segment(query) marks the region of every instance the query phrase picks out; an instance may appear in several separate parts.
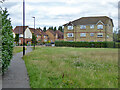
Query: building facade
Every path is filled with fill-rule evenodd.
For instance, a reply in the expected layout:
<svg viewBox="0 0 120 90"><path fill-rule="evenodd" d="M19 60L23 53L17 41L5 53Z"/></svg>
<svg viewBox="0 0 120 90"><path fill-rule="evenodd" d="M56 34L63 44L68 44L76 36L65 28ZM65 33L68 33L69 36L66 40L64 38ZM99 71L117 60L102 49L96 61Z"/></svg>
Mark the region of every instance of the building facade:
<svg viewBox="0 0 120 90"><path fill-rule="evenodd" d="M49 29L45 32L48 36L48 41L52 42L59 41L63 40L63 34L64 36L63 32L62 32L59 30L54 31Z"/></svg>
<svg viewBox="0 0 120 90"><path fill-rule="evenodd" d="M73 21L63 25L64 27L64 41L75 41L86 42L84 41L91 42L98 42L109 41L113 41L113 27L114 27L112 19L106 16L101 16L97 17L83 17L79 19Z"/></svg>

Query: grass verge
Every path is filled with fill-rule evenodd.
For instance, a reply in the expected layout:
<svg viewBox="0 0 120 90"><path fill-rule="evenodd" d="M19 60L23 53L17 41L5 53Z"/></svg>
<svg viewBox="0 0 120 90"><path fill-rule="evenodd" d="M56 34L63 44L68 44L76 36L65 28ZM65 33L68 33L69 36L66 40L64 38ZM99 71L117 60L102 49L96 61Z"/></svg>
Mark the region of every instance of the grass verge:
<svg viewBox="0 0 120 90"><path fill-rule="evenodd" d="M30 79L30 84L31 88L117 88L118 86L118 51L117 49L91 48L76 48L52 47L37 47L34 51L30 53L23 57L23 58L25 61L25 62Z"/></svg>
<svg viewBox="0 0 120 90"><path fill-rule="evenodd" d="M16 46L15 48L14 46L13 53L14 54L15 54L23 51L23 47ZM26 49L26 48L25 47L25 49Z"/></svg>

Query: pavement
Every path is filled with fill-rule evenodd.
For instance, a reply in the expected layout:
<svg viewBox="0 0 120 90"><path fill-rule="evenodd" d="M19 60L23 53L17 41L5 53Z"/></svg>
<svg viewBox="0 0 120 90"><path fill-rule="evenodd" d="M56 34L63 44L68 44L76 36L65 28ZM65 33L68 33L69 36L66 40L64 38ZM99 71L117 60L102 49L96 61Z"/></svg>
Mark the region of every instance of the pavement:
<svg viewBox="0 0 120 90"><path fill-rule="evenodd" d="M14 55L13 54L13 59L11 61L10 67L9 68L6 72L2 78L2 88L30 88L29 83L29 79L27 71L25 64L25 63L22 58L23 57L23 53L21 52L19 53L18 53ZM28 53L32 51L32 48L31 47L27 47L26 53Z"/></svg>

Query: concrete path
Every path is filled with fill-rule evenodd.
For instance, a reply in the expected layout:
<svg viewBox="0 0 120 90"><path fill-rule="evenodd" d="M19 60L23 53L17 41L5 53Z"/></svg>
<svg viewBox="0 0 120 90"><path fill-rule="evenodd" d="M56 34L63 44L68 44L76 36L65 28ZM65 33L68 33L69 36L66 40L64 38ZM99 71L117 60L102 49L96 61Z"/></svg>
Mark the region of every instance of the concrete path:
<svg viewBox="0 0 120 90"><path fill-rule="evenodd" d="M11 64L8 70L2 78L2 88L30 88L29 84L29 80L26 67L24 62L22 58L23 54L22 52L20 53L18 53L14 55L12 61L11 59ZM31 47L27 47L26 53L33 51L32 50L32 48Z"/></svg>

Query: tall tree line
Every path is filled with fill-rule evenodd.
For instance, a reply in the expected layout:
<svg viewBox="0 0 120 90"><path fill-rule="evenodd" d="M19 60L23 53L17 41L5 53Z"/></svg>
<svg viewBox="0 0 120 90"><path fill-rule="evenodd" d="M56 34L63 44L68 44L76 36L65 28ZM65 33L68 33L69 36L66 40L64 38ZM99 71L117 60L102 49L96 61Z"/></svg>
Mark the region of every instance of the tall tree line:
<svg viewBox="0 0 120 90"><path fill-rule="evenodd" d="M56 25L55 27L51 26L47 29L55 31L58 30L60 30L62 33L64 30L62 26L57 27L59 28L57 29ZM44 26L43 31L46 32L47 28L46 30L46 26L45 28Z"/></svg>

